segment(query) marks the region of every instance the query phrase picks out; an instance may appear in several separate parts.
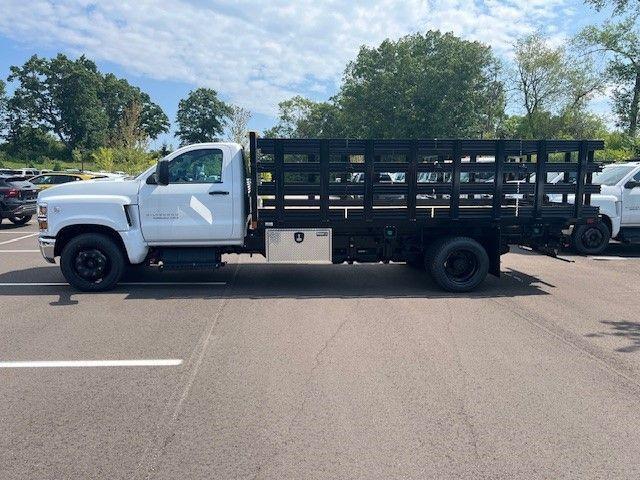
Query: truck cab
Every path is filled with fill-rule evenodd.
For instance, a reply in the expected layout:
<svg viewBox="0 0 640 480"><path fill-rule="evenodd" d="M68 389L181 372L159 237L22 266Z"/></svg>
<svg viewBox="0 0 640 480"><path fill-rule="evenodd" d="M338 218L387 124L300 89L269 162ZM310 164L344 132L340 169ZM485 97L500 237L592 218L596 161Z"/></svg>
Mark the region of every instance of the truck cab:
<svg viewBox="0 0 640 480"><path fill-rule="evenodd" d="M177 150L132 180L118 180L107 182L87 181L64 184L40 192L38 199L39 242L42 255L50 262L63 253L70 243L77 251L72 262L61 257L61 267L65 276L82 289L104 289L96 286L96 280L102 276L107 281L119 276L122 268L120 260L130 264L139 264L148 259L150 252L171 246L174 252L184 246L179 258L195 254L194 263L200 261L204 251L209 252L208 267L220 263L219 254L212 246L242 246L246 234L248 214L246 178L242 147L233 143L205 143L192 145ZM121 249L114 260L100 252L109 241Z"/></svg>

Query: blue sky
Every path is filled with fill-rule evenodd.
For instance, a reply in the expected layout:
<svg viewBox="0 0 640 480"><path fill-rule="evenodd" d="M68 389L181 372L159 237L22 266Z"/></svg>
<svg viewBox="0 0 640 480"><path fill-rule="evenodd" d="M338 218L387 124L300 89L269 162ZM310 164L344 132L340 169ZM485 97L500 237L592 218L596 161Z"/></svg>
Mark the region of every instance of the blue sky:
<svg viewBox="0 0 640 480"><path fill-rule="evenodd" d="M250 128L261 130L272 125L279 101L300 94L319 100L326 99L337 91L345 64L355 56L360 45L376 45L385 38L397 38L405 34L432 29L454 32L462 37L487 43L508 63L515 38L525 34L539 31L561 45L586 24L602 20L606 14L597 14L578 0L356 0L346 2L339 0L258 1L238 0L124 0L99 2L88 0L0 0L0 77L7 77L9 65L22 64L31 54L50 56L62 51L74 57L83 53L95 60L103 71L111 71L147 91L164 109L173 122L179 100L195 87L203 86L215 88L224 100L243 106L253 112ZM592 102L594 111L609 116L609 102L603 97ZM176 143L170 132L156 142Z"/></svg>

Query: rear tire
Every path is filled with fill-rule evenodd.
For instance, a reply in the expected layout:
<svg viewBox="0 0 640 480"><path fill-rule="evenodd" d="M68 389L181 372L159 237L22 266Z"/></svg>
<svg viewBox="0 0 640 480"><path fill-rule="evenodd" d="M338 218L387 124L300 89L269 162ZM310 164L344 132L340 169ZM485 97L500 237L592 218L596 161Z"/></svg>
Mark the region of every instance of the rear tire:
<svg viewBox="0 0 640 480"><path fill-rule="evenodd" d="M572 242L575 250L579 253L585 255L598 255L604 252L608 246L611 234L606 224L602 222L598 222L594 224L579 225L573 233Z"/></svg>
<svg viewBox="0 0 640 480"><path fill-rule="evenodd" d="M8 217L11 223L20 226L24 225L29 222L32 218L32 216L31 215L28 215L24 216L14 216Z"/></svg>
<svg viewBox="0 0 640 480"><path fill-rule="evenodd" d="M63 249L60 262L61 271L69 284L79 290L89 292L97 292L106 291L114 288L124 272L125 262L123 253L119 245L111 238L103 234L89 233L80 235L72 239Z"/></svg>
<svg viewBox="0 0 640 480"><path fill-rule="evenodd" d="M425 260L425 265L438 285L445 290L457 293L469 292L482 283L488 274L489 266L489 257L483 246L474 239L466 237L449 237L435 242L428 250Z"/></svg>

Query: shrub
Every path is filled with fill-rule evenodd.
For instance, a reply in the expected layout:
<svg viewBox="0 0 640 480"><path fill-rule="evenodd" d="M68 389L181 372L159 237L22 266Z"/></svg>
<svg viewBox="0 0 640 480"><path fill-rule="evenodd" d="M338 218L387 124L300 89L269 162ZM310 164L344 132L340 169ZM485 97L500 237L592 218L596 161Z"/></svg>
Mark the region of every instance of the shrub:
<svg viewBox="0 0 640 480"><path fill-rule="evenodd" d="M110 172L115 171L115 158L114 149L102 147L92 153L91 156L98 170L104 170Z"/></svg>

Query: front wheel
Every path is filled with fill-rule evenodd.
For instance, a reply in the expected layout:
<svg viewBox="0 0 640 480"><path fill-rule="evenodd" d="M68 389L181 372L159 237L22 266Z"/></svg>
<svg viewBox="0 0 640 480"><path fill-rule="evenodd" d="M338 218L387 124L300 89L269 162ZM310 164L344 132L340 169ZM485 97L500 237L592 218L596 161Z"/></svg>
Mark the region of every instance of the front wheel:
<svg viewBox="0 0 640 480"><path fill-rule="evenodd" d="M431 274L436 283L445 290L452 292L461 293L471 291L483 282L487 275L489 268L489 258L483 246L474 239L466 237L446 238L436 242L429 250L425 262L427 269Z"/></svg>
<svg viewBox="0 0 640 480"><path fill-rule="evenodd" d="M577 252L586 255L597 255L603 253L608 246L611 234L607 225L601 222L591 224L579 225L573 233L572 242L574 247Z"/></svg>
<svg viewBox="0 0 640 480"><path fill-rule="evenodd" d="M60 264L63 275L70 285L82 291L93 292L105 291L114 288L124 272L125 264L124 255L119 245L111 238L103 234L87 233L74 238L63 248Z"/></svg>
<svg viewBox="0 0 640 480"><path fill-rule="evenodd" d="M13 224L20 226L24 225L29 222L32 218L32 216L30 215L24 215L20 216L10 216L9 219Z"/></svg>

